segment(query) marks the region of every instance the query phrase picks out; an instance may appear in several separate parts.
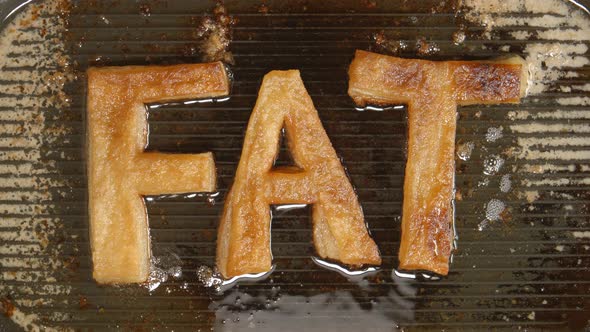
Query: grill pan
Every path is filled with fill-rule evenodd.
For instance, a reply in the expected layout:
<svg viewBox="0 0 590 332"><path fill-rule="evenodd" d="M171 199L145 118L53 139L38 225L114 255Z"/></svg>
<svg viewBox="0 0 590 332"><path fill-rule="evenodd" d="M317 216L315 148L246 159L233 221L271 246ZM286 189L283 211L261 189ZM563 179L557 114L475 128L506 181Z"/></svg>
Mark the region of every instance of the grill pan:
<svg viewBox="0 0 590 332"><path fill-rule="evenodd" d="M149 149L175 153L214 152L218 173L218 194L209 195L147 197L155 273L149 285L99 286L92 280L89 250L85 162L85 71L89 66L166 64L203 62L208 32L203 30L204 19L219 20L221 6L215 2L170 1L77 1L70 3L0 1L2 24L0 83L0 305L5 314L0 320L0 331L67 329L90 331L123 330L227 330L296 331L365 330L555 330L590 330L590 102L588 48L590 36L580 37L580 28L557 20L584 14L583 2L537 2L537 12L516 6L473 16L462 4L450 1L297 1L227 1L223 6L234 22L230 22L233 86L229 100L153 105L149 106ZM310 208L273 208L272 242L275 270L262 280L244 280L220 290L206 286L208 269L214 266L217 223L239 159L244 133L263 75L273 69L299 69L326 130L357 191L370 230L385 260L380 270L356 277L321 267L312 260ZM487 59L513 52L529 58L532 45L556 43L578 48L572 59L552 55L550 59L569 63L557 64L566 74L542 81L544 88L526 97L520 105L460 106L457 135L455 224L458 237L449 275L438 280L396 273L405 162L406 107L358 111L347 95L347 68L356 49L436 60L457 59ZM570 38L542 33L552 29L573 31ZM290 164L288 153L283 145L277 164ZM503 16L513 19L513 24L501 24ZM568 12L551 11L553 5Z"/></svg>

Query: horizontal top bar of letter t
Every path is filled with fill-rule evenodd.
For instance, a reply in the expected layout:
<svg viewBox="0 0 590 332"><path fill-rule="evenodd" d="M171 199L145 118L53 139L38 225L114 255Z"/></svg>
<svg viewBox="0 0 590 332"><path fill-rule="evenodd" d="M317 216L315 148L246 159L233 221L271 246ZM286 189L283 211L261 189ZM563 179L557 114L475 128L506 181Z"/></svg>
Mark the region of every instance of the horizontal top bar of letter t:
<svg viewBox="0 0 590 332"><path fill-rule="evenodd" d="M313 238L317 253L323 258L333 259L349 265L379 265L381 260L377 246L368 234L359 202L331 143L322 125L312 101L306 90L298 70L272 71L263 78L257 101L249 121L238 169L231 189L227 196L218 232L217 265L224 278L270 271L272 262L270 235L270 204L312 204ZM281 131L284 126L288 145L297 167L272 168L278 152Z"/></svg>
<svg viewBox="0 0 590 332"><path fill-rule="evenodd" d="M402 235L399 256L401 270L427 270L443 275L448 274L448 264L452 246L453 195L455 170L454 159L457 105L504 103L518 103L526 85L525 73L522 58L515 57L500 61L446 61L440 62L392 57L358 50L349 69L349 94L358 105L375 104L380 105L402 103L408 104L408 158L405 170L404 191L402 218Z"/></svg>
<svg viewBox="0 0 590 332"><path fill-rule="evenodd" d="M224 65L217 63L141 67L137 66L94 68L88 70L87 118L88 124L87 158L90 228L90 240L93 263L93 278L100 283L134 283L146 281L149 275L150 259L150 250L147 214L142 196L151 195L214 191L216 186L215 164L211 153L193 154L169 154L144 151L147 143L147 116L146 103L225 96L229 94L229 81Z"/></svg>

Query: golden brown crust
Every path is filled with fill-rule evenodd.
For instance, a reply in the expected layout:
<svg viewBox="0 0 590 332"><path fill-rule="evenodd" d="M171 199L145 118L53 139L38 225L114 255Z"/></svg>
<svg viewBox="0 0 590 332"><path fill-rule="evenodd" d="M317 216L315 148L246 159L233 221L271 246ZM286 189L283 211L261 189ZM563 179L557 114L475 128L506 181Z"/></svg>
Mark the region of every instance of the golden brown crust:
<svg viewBox="0 0 590 332"><path fill-rule="evenodd" d="M521 64L508 64L495 62L481 63L450 61L448 65L452 79L452 86L454 87L455 99L459 105L493 103L516 103L520 102L523 71Z"/></svg>
<svg viewBox="0 0 590 332"><path fill-rule="evenodd" d="M132 283L145 281L148 277L150 255L147 216L142 196L149 195L194 192L209 192L215 190L215 166L211 153L195 154L168 154L144 151L147 140L147 118L145 103L160 101L223 96L229 94L229 82L223 63L182 65L165 67L120 67L92 68L88 70L87 118L88 122L88 171L90 238L93 260L93 278L100 283Z"/></svg>
<svg viewBox="0 0 590 332"><path fill-rule="evenodd" d="M358 105L405 103L409 105L408 118L408 157L405 173L401 244L399 254L400 270L427 270L443 275L448 274L448 264L453 241L452 227L453 209L452 204L454 181L454 153L456 122L456 105L478 103L517 103L523 93L523 66L512 58L501 62L467 62L460 61L436 62L392 57L358 50L349 68L349 94Z"/></svg>
<svg viewBox="0 0 590 332"><path fill-rule="evenodd" d="M218 233L217 266L224 277L229 278L245 274L270 271L272 260L270 249L270 204L286 204L290 203L313 204L313 231L314 243L319 256L339 261L346 264L357 266L366 264L379 265L381 261L377 246L368 234L360 205L351 185L323 127L297 70L284 71L272 71L264 77L256 104L249 121L241 157L233 185L227 197ZM286 130L287 139L294 160L299 168L288 168L272 169L278 150L279 137L283 124Z"/></svg>

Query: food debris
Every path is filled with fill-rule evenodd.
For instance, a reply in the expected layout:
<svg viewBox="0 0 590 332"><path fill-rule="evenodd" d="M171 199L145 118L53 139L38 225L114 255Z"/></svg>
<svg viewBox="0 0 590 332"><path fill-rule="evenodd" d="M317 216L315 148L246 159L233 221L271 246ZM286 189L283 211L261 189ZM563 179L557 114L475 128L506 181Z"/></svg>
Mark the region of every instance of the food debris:
<svg viewBox="0 0 590 332"><path fill-rule="evenodd" d="M423 56L428 55L433 55L439 52L441 50L440 49L436 43L431 41L432 42L427 42L425 38L421 38L417 41L416 45L416 49L418 54Z"/></svg>
<svg viewBox="0 0 590 332"><path fill-rule="evenodd" d="M0 298L0 310L6 317L10 317L13 316L15 308L11 301L7 298Z"/></svg>
<svg viewBox="0 0 590 332"><path fill-rule="evenodd" d="M208 17L204 18L199 27L195 32L196 37L203 41L199 48L203 55L203 61L207 62L222 61L229 64L235 64L233 54L228 50L232 39L232 26L237 22L233 17L229 16L225 7L222 2L218 2L214 10L214 17Z"/></svg>
<svg viewBox="0 0 590 332"><path fill-rule="evenodd" d="M89 303L87 297L83 296L80 296L79 301L79 308L82 310L87 309L89 307Z"/></svg>
<svg viewBox="0 0 590 332"><path fill-rule="evenodd" d="M465 41L466 37L465 31L462 28L461 30L455 31L452 36L453 43L456 45L460 45L461 44Z"/></svg>
<svg viewBox="0 0 590 332"><path fill-rule="evenodd" d="M373 34L372 38L377 47L381 50L391 54L396 55L408 48L407 42L400 40L393 40L386 37L385 31L382 30L377 33Z"/></svg>
<svg viewBox="0 0 590 332"><path fill-rule="evenodd" d="M461 160L465 161L469 160L474 149L475 145L473 142L465 142L467 143L458 144L456 151L457 155Z"/></svg>
<svg viewBox="0 0 590 332"><path fill-rule="evenodd" d="M151 7L147 4L141 4L139 7L139 11L141 15L146 16L150 16L151 14Z"/></svg>
<svg viewBox="0 0 590 332"><path fill-rule="evenodd" d="M261 4L258 8L258 12L265 15L269 13L269 6L266 4L265 3Z"/></svg>

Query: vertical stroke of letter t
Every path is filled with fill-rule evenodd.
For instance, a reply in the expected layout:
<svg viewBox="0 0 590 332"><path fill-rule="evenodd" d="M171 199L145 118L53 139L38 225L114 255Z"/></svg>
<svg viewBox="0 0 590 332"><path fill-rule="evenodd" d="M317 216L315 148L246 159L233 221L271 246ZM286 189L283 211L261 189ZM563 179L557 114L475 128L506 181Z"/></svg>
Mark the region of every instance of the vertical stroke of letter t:
<svg viewBox="0 0 590 332"><path fill-rule="evenodd" d="M214 191L216 186L215 164L211 153L191 154L170 154L144 151L147 143L147 103L226 96L229 92L228 76L222 62L212 63L169 66L92 68L88 70L87 120L87 166L89 199L90 239L93 263L93 277L99 283L113 283L118 284L144 282L148 279L150 264L150 249L148 220L143 196L150 195Z"/></svg>

